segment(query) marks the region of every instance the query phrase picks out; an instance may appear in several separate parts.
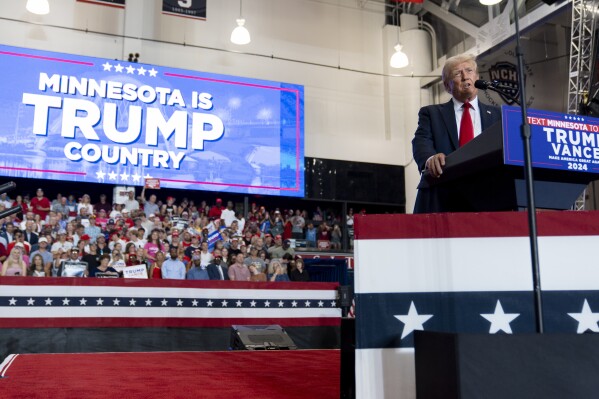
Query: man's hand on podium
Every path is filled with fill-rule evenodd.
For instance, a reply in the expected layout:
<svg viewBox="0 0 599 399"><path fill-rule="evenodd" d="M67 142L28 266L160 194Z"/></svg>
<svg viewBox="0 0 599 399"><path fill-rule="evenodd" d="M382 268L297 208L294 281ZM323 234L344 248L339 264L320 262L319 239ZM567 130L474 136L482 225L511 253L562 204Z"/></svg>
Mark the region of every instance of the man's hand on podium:
<svg viewBox="0 0 599 399"><path fill-rule="evenodd" d="M437 153L429 158L426 163L426 169L428 169L431 175L435 177L440 177L443 172L443 168L445 165L445 153Z"/></svg>

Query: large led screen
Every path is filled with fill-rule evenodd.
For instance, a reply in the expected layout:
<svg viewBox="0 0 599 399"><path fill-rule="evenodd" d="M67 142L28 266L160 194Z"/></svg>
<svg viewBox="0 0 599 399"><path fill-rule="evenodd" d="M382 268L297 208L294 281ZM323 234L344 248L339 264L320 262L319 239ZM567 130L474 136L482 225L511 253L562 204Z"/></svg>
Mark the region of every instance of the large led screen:
<svg viewBox="0 0 599 399"><path fill-rule="evenodd" d="M303 86L283 83L212 74L151 65L10 47L0 45L0 175L123 185L143 185L146 178L159 178L161 187L304 197Z"/></svg>

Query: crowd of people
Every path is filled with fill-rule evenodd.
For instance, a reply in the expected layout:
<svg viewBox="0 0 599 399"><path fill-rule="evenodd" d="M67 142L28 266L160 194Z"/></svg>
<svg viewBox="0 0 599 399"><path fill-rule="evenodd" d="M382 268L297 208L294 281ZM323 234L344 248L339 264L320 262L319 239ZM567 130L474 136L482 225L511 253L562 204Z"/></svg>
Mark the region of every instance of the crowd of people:
<svg viewBox="0 0 599 399"><path fill-rule="evenodd" d="M0 260L2 264L1 276L33 276L37 277L74 276L113 278L123 277L129 266L136 266L135 271L144 270L149 278L211 280L266 281L309 281L310 277L301 258L297 257L291 241L304 242L309 249L325 243L324 248L341 249L342 235L338 221L325 220L319 207L308 220L307 211L271 209L253 203L245 216L229 200L225 206L220 198L210 205L203 201L196 203L192 200L167 197L163 203L153 194L147 196L144 188L138 197L134 191L129 191L127 199L112 204L103 193L94 204L87 193L76 201L73 195L63 196L59 194L51 201L40 187L32 199L19 195L12 199L5 193L0 195L0 212L20 204L23 212L3 218L0 233ZM353 211L347 217L347 226L353 226Z"/></svg>

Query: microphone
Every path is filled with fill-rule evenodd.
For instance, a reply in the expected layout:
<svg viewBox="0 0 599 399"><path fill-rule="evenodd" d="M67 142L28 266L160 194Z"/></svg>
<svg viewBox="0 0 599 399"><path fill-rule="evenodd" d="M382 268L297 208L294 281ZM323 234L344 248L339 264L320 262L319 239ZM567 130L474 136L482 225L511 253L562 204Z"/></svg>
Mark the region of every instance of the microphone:
<svg viewBox="0 0 599 399"><path fill-rule="evenodd" d="M481 79L474 82L474 86L478 89L484 90L491 89L491 90L496 89L513 89L513 87L507 86L500 83L496 80L490 81L486 81Z"/></svg>
<svg viewBox="0 0 599 399"><path fill-rule="evenodd" d="M474 83L475 88L483 90L487 90L489 87L493 87L493 82L491 82L483 80L476 80Z"/></svg>

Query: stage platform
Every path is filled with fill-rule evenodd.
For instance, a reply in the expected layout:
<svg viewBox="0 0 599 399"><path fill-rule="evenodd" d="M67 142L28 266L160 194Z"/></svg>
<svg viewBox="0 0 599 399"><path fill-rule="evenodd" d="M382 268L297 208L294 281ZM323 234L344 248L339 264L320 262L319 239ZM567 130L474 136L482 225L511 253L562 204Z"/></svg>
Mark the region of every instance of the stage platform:
<svg viewBox="0 0 599 399"><path fill-rule="evenodd" d="M169 398L173 399L196 398L284 398L288 399L303 398L336 399L340 397L340 352L336 350L296 350L286 351L269 351L182 352L93 353L85 354L20 354L8 356L0 366L0 397L15 399L54 398Z"/></svg>

